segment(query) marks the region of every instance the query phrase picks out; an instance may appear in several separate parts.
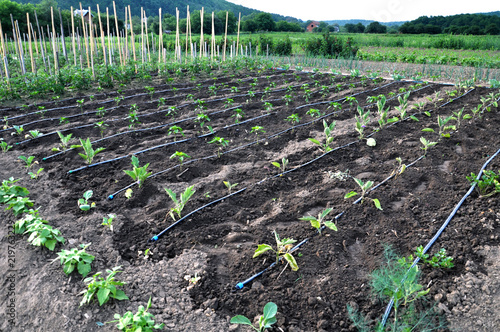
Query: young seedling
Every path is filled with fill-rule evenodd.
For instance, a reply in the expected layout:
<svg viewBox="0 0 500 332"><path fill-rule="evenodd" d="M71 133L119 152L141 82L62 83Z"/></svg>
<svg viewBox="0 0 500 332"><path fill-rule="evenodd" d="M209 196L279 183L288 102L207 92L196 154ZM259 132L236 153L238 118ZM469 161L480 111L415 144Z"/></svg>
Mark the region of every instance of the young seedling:
<svg viewBox="0 0 500 332"><path fill-rule="evenodd" d="M326 208L318 214L318 217L310 216L304 216L298 219L304 221L308 221L310 222L312 227L316 229L321 236L321 229L323 225L334 231L337 231L337 228L335 224L332 220L325 220L327 215L334 209L332 208Z"/></svg>
<svg viewBox="0 0 500 332"><path fill-rule="evenodd" d="M198 99L194 102L196 105L196 111L199 112L203 113L207 108L206 105L206 101Z"/></svg>
<svg viewBox="0 0 500 332"><path fill-rule="evenodd" d="M166 104L166 99L164 97L160 97L158 100L158 103L157 108L159 109Z"/></svg>
<svg viewBox="0 0 500 332"><path fill-rule="evenodd" d="M83 148L85 153L79 153L79 154L87 163L88 164L92 164L94 157L99 153L105 150L105 148L101 147L98 148L94 150L91 142L89 137L85 140L80 139L81 147Z"/></svg>
<svg viewBox="0 0 500 332"><path fill-rule="evenodd" d="M224 105L225 103L225 108L229 108L233 106L234 102L234 100L230 98L229 98L225 101Z"/></svg>
<svg viewBox="0 0 500 332"><path fill-rule="evenodd" d="M456 118L452 115L445 118L446 117L440 118L442 117L438 115L437 119L438 123L439 130L438 135L442 137L448 138L450 137L450 133L446 133L446 131L452 130L456 130L456 126L455 125L451 125L447 126L446 124L451 120L456 120ZM435 132L435 130L431 128L425 128L421 130L424 132Z"/></svg>
<svg viewBox="0 0 500 332"><path fill-rule="evenodd" d="M364 130L369 122L370 121L369 114L370 116L370 112L367 108L366 112L362 107L357 107L359 117L358 115L355 116L356 124L355 130L359 133L359 138L360 140L364 138Z"/></svg>
<svg viewBox="0 0 500 332"><path fill-rule="evenodd" d="M293 114L289 116L284 120L290 122L292 126L299 123L300 122L300 118L298 114Z"/></svg>
<svg viewBox="0 0 500 332"><path fill-rule="evenodd" d="M43 224L44 223L49 223L40 217L38 209L34 210L35 209L30 209L27 211L25 211L25 215L14 223L14 233L17 234L24 234L26 231L27 227L31 224L36 220L41 220Z"/></svg>
<svg viewBox="0 0 500 332"><path fill-rule="evenodd" d="M95 124L95 128L97 128L99 129L101 138L103 138L104 132L109 125L104 122L105 121L100 121Z"/></svg>
<svg viewBox="0 0 500 332"><path fill-rule="evenodd" d="M346 102L349 103L349 104L351 108L356 104L357 106L358 102L357 99L355 97L349 96L345 98L344 103ZM359 109L359 106L358 107Z"/></svg>
<svg viewBox="0 0 500 332"><path fill-rule="evenodd" d="M125 295L124 291L117 288L117 286L122 286L126 283L119 281L115 280L115 275L120 272L121 266L117 266L111 270L107 269L106 272L108 274L106 278L101 277L102 272L98 272L91 277L86 278L83 283L87 284L87 289L81 292L80 294L83 294L83 298L80 303L80 307L85 304L89 304L94 298L96 295L100 306L108 302L111 297L117 300L128 300L129 298Z"/></svg>
<svg viewBox="0 0 500 332"><path fill-rule="evenodd" d="M233 188L234 188L240 183L234 183L232 184L228 181L223 181L224 184L228 190L229 193L231 193Z"/></svg>
<svg viewBox="0 0 500 332"><path fill-rule="evenodd" d="M397 117L388 118L388 112L390 108L390 107L385 108L386 102L386 97L382 94L379 99L377 101L377 106L379 118L378 121L380 128L382 128L386 125L398 121ZM406 113L406 109L405 107L405 111Z"/></svg>
<svg viewBox="0 0 500 332"><path fill-rule="evenodd" d="M204 132L204 127L205 123L210 121L210 119L207 114L202 113L198 113L194 121L199 124L200 127L202 131L203 134Z"/></svg>
<svg viewBox="0 0 500 332"><path fill-rule="evenodd" d="M130 188L128 188L125 192L125 194L124 194L127 199L130 199L131 198L133 194L133 190Z"/></svg>
<svg viewBox="0 0 500 332"><path fill-rule="evenodd" d="M137 104L132 104L129 110L129 112L127 118L129 121L129 128L131 128L135 127L136 124L140 124L140 122L138 116L138 108Z"/></svg>
<svg viewBox="0 0 500 332"><path fill-rule="evenodd" d="M91 264L95 258L95 256L89 254L85 251L88 246L90 246L90 243L86 244L80 244L81 249L74 248L70 250L62 250L56 255L60 256L53 261L60 259L60 264L63 265L63 272L67 275L71 274L76 268L79 274L84 278L87 276L91 269Z"/></svg>
<svg viewBox="0 0 500 332"><path fill-rule="evenodd" d="M311 108L310 110L305 113L313 118L318 117L319 117L323 114L317 109L313 109Z"/></svg>
<svg viewBox="0 0 500 332"><path fill-rule="evenodd" d="M149 162L145 165L141 167L139 167L139 160L135 155L131 157L131 163L134 169L130 170L124 170L125 173L130 176L133 180L137 182L137 183L140 189L141 188L145 181L152 173L153 172L147 172L147 169L150 164Z"/></svg>
<svg viewBox="0 0 500 332"><path fill-rule="evenodd" d="M171 127L170 127L168 131L168 135L174 135L174 141L175 143L178 134L180 134L183 138L184 136L183 129L180 127L175 125Z"/></svg>
<svg viewBox="0 0 500 332"><path fill-rule="evenodd" d="M289 162L289 160L283 157L282 160L281 164L278 162L272 162L272 165L276 167L280 170L281 173L284 173Z"/></svg>
<svg viewBox="0 0 500 332"><path fill-rule="evenodd" d="M25 162L25 166L28 170L29 169L35 164L38 164L38 162L33 160L35 159L35 156L31 156L27 157L23 156L19 156L18 158Z"/></svg>
<svg viewBox="0 0 500 332"><path fill-rule="evenodd" d="M36 173L32 172L28 172L28 175L30 175L30 178L36 180L38 179L42 171L43 173L44 169L45 168L39 168L37 172Z"/></svg>
<svg viewBox="0 0 500 332"><path fill-rule="evenodd" d="M473 173L465 178L472 184L476 183L476 189L478 192L480 197L486 198L494 195L500 192L500 170L497 175L494 171L490 170L485 170L482 175L480 179L477 179L477 175Z"/></svg>
<svg viewBox="0 0 500 332"><path fill-rule="evenodd" d="M102 118L106 113L107 112L105 108L103 107L99 107L97 110L96 115Z"/></svg>
<svg viewBox="0 0 500 332"><path fill-rule="evenodd" d="M131 311L127 311L123 316L117 313L114 316L115 320L105 323L117 323L116 328L121 331L139 331L150 332L154 330L159 330L163 329L164 325L163 323L159 324L155 324L153 315L147 311L151 306L151 299L150 297L146 309L142 305L138 307L138 311L134 315Z"/></svg>
<svg viewBox="0 0 500 332"><path fill-rule="evenodd" d="M373 181L369 181L363 182L362 180L352 177L356 183L360 188L362 190L361 197L361 202L363 202L369 189L374 185ZM382 208L379 200L375 198L370 198L373 202L376 208L380 210L384 210ZM347 194L346 194L344 198L347 199L355 196L359 194L358 193L354 191L352 191Z"/></svg>
<svg viewBox="0 0 500 332"><path fill-rule="evenodd" d="M79 99L81 100L76 100L76 102L78 106L79 107L81 112L83 113L83 107L85 100L83 99Z"/></svg>
<svg viewBox="0 0 500 332"><path fill-rule="evenodd" d="M322 86L320 90L320 94L323 99L326 99L329 95L330 94L329 87L327 86Z"/></svg>
<svg viewBox="0 0 500 332"><path fill-rule="evenodd" d="M407 116L408 101L410 94L410 92L408 92L403 95L398 97L399 105L400 106L396 106L396 108L400 113L400 119L402 120L406 118Z"/></svg>
<svg viewBox="0 0 500 332"><path fill-rule="evenodd" d="M250 326L253 329L258 332L264 332L267 328L271 328L273 324L277 322L276 316L277 310L277 306L274 302L269 302L264 306L263 315L259 317L259 328L255 327L250 320L246 317L242 315L238 315L231 318L230 323L235 324L241 324Z"/></svg>
<svg viewBox="0 0 500 332"><path fill-rule="evenodd" d="M41 131L35 130L30 130L29 132L31 137L34 139L39 137L43 136L43 133L39 132Z"/></svg>
<svg viewBox="0 0 500 332"><path fill-rule="evenodd" d="M18 136L22 136L24 131L24 129L23 125L17 126L18 125L14 125L13 127L16 132L11 134L17 134Z"/></svg>
<svg viewBox="0 0 500 332"><path fill-rule="evenodd" d="M258 138L261 133L265 133L265 131L263 127L261 126L254 126L253 128L252 126L250 133L255 133L255 134L257 138L257 143L259 139L260 138Z"/></svg>
<svg viewBox="0 0 500 332"><path fill-rule="evenodd" d="M275 253L276 257L276 264L278 264L281 258L285 259L293 271L297 271L299 267L298 266L294 257L291 253L291 249L293 248L293 244L298 241L290 238L285 238L281 240L277 232L273 231L275 236L276 246L276 250L271 245L265 244L260 244L254 253L253 258L257 257L265 252L270 250Z"/></svg>
<svg viewBox="0 0 500 332"><path fill-rule="evenodd" d="M424 150L424 156L425 156L429 148L434 146L438 143L436 142L431 142L426 139L427 138L421 137L420 140L420 142L425 146L420 148Z"/></svg>
<svg viewBox="0 0 500 332"><path fill-rule="evenodd" d="M177 115L178 108L174 106L170 106L167 110L165 115L166 117L171 116L173 118L175 118L176 113Z"/></svg>
<svg viewBox="0 0 500 332"><path fill-rule="evenodd" d="M112 233L113 229L113 225L112 224L115 217L116 219L116 215L114 214L108 214L106 218L106 216L103 217L102 225L105 226L109 227L109 228Z"/></svg>
<svg viewBox="0 0 500 332"><path fill-rule="evenodd" d="M3 153L5 153L13 147L12 145L8 145L5 141L2 140L4 139L0 139L0 148L1 148Z"/></svg>
<svg viewBox="0 0 500 332"><path fill-rule="evenodd" d="M174 221L176 220L174 213L177 214L178 218L181 218L181 213L188 201L195 192L194 187L195 186L189 186L180 196L180 200L177 199L177 197L176 193L171 190L172 189L164 188L164 189L173 202L174 203L174 207L170 208L169 214Z"/></svg>
<svg viewBox="0 0 500 332"><path fill-rule="evenodd" d="M324 131L325 137L325 143L321 143L321 142L313 138L308 138L310 141L317 145L326 153L332 150L331 146L330 145L332 144L334 140L333 131L335 127L336 123L334 120L331 124L329 124L325 121L327 120L323 120Z"/></svg>
<svg viewBox="0 0 500 332"><path fill-rule="evenodd" d="M283 99L285 102L286 106L290 106L289 105L293 100L293 99L292 95L285 95L283 98Z"/></svg>
<svg viewBox="0 0 500 332"><path fill-rule="evenodd" d="M77 203L78 203L78 207L83 211L88 211L96 206L95 202L89 203L88 199L89 200L93 195L93 191L92 190L88 190L83 194L83 198L80 198Z"/></svg>
<svg viewBox="0 0 500 332"><path fill-rule="evenodd" d="M455 120L456 120L456 126L457 130L461 125L461 121L465 120L472 119L472 115L468 114L463 114L465 107L462 107L461 111L453 112Z"/></svg>
<svg viewBox="0 0 500 332"><path fill-rule="evenodd" d="M238 108L236 109L234 109L235 115L234 113L231 117L235 118L235 122L236 124L240 123L243 118L244 118L245 114L242 109Z"/></svg>
<svg viewBox="0 0 500 332"><path fill-rule="evenodd" d="M175 153L170 156L170 159L175 159L177 158L179 162L181 170L183 165L184 159L188 158L192 158L190 156L183 152L176 151Z"/></svg>
<svg viewBox="0 0 500 332"><path fill-rule="evenodd" d="M210 144L216 144L218 145L218 149L217 152L218 158L220 158L222 149L225 147L227 147L229 145L229 141L226 139L219 137L214 137L211 141L207 142Z"/></svg>
<svg viewBox="0 0 500 332"><path fill-rule="evenodd" d="M149 95L151 99L152 100L153 100L155 91L155 88L150 86L146 86L144 87L147 92Z"/></svg>
<svg viewBox="0 0 500 332"><path fill-rule="evenodd" d="M68 149L70 140L71 140L72 136L72 134L67 134L69 135L65 136L59 131L57 131L57 133L61 141L60 148L56 147L51 150L54 151L61 151L61 149L62 148L63 151L67 149ZM77 148L82 146L76 145L70 147L73 148Z"/></svg>
<svg viewBox="0 0 500 332"><path fill-rule="evenodd" d="M269 102L264 102L264 107L267 112L271 112L273 109L273 104Z"/></svg>

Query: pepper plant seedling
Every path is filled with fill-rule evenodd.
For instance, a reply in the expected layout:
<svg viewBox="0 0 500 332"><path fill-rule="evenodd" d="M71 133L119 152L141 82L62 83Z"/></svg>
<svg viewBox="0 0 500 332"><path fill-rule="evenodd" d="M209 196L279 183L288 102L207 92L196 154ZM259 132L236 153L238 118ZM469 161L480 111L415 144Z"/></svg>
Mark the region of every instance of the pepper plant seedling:
<svg viewBox="0 0 500 332"><path fill-rule="evenodd" d="M305 113L313 118L318 117L319 117L323 114L317 109L313 109L311 108L310 110Z"/></svg>
<svg viewBox="0 0 500 332"><path fill-rule="evenodd" d="M255 133L256 137L258 142L258 138L259 134L264 133L265 133L265 131L263 127L261 126L254 126L253 128L252 126L250 133Z"/></svg>
<svg viewBox="0 0 500 332"><path fill-rule="evenodd" d="M78 272L85 278L91 270L91 264L95 258L95 256L89 254L85 251L88 246L90 246L90 243L86 244L80 244L81 249L74 248L70 250L62 250L56 255L60 256L53 261L60 259L60 264L64 266L62 271L67 275L71 274L76 268Z"/></svg>
<svg viewBox="0 0 500 332"><path fill-rule="evenodd" d="M89 137L85 140L80 139L81 147L83 148L85 153L79 153L79 154L88 164L92 164L92 162L95 156L99 153L105 150L105 148L101 147L98 148L94 150L91 142Z"/></svg>
<svg viewBox="0 0 500 332"><path fill-rule="evenodd" d="M185 190L180 196L180 200L177 199L177 194L170 189L168 188L164 188L164 189L173 202L175 206L171 208L169 212L170 215L175 222L176 219L174 213L180 218L181 218L181 213L188 201L195 192L194 187L194 185L185 189Z"/></svg>
<svg viewBox="0 0 500 332"><path fill-rule="evenodd" d="M170 156L170 159L174 159L177 158L179 162L181 170L182 168L184 159L188 158L192 158L190 156L183 152L176 151L175 153Z"/></svg>
<svg viewBox="0 0 500 332"><path fill-rule="evenodd" d="M105 279L101 276L103 272L99 272L90 277L86 278L83 283L87 284L87 289L81 292L80 294L83 294L83 298L80 303L80 307L85 304L89 304L94 298L96 295L100 306L108 302L111 297L117 300L127 300L129 299L125 294L123 290L117 289L117 286L122 286L126 283L119 281L115 280L115 275L120 272L121 266L117 266L111 270L107 269L106 272L108 274Z"/></svg>
<svg viewBox="0 0 500 332"><path fill-rule="evenodd" d="M278 168L281 172L282 173L284 173L289 162L289 160L284 157L283 156L281 164L278 162L272 162L272 165Z"/></svg>
<svg viewBox="0 0 500 332"><path fill-rule="evenodd" d="M334 231L337 231L337 228L335 224L332 220L325 220L327 215L334 209L332 208L326 208L318 214L318 217L310 216L304 216L298 219L304 221L308 221L310 222L312 227L316 229L320 235L322 226L323 225Z"/></svg>
<svg viewBox="0 0 500 332"><path fill-rule="evenodd" d="M205 123L210 121L210 119L207 114L202 113L198 113L194 121L198 123L199 123L200 127L202 131L203 134L204 132L204 127Z"/></svg>
<svg viewBox="0 0 500 332"><path fill-rule="evenodd" d="M96 206L95 202L89 203L88 200L93 196L93 192L92 190L88 190L83 194L83 198L80 198L78 201L78 207L83 211L87 211Z"/></svg>
<svg viewBox="0 0 500 332"><path fill-rule="evenodd" d="M239 183L236 183L232 184L228 181L223 181L224 185L225 185L229 192L230 194L232 190L232 189L236 187Z"/></svg>
<svg viewBox="0 0 500 332"><path fill-rule="evenodd" d="M263 315L259 317L259 326L257 329L248 318L242 315L238 315L231 318L230 323L235 324L240 324L247 325L251 327L258 332L264 332L267 328L271 328L272 324L276 323L277 319L276 320L277 306L274 302L269 302L264 306Z"/></svg>
<svg viewBox="0 0 500 332"><path fill-rule="evenodd" d="M284 120L289 122L293 125L294 125L300 122L300 118L298 114L296 113L294 114L293 114L287 117L287 118Z"/></svg>
<svg viewBox="0 0 500 332"><path fill-rule="evenodd" d="M215 137L207 143L212 144L216 144L218 145L218 149L217 152L218 158L220 158L221 152L221 150L229 145L229 141L226 139L219 137Z"/></svg>
<svg viewBox="0 0 500 332"><path fill-rule="evenodd" d="M139 160L135 155L131 157L131 163L134 169L130 170L124 170L125 173L130 176L133 180L137 182L137 183L140 189L141 188L145 181L152 173L153 172L147 172L147 169L150 164L149 162L145 165L141 167L139 167Z"/></svg>
<svg viewBox="0 0 500 332"><path fill-rule="evenodd" d="M373 185L373 181L369 181L363 182L362 180L352 177L356 183L360 188L362 190L361 197L361 202L363 202L368 191ZM376 208L380 210L384 210L382 208L379 200L375 198L370 198L373 202ZM352 191L347 194L346 194L344 198L347 199L355 196L359 194L358 193L354 191Z"/></svg>
<svg viewBox="0 0 500 332"><path fill-rule="evenodd" d="M276 264L278 264L280 259L283 258L287 261L287 265L289 265L293 271L297 271L299 268L294 257L290 251L293 247L293 244L298 241L290 238L285 238L281 240L277 232L273 231L275 236L276 246L276 250L270 245L266 244L262 244L258 245L258 247L255 251L253 258L257 257L265 252L270 250L275 253L276 257Z"/></svg>
<svg viewBox="0 0 500 332"><path fill-rule="evenodd" d="M236 109L234 109L235 115L234 113L231 117L235 118L235 122L236 124L240 123L240 121L244 118L245 114L242 109L238 108Z"/></svg>
<svg viewBox="0 0 500 332"><path fill-rule="evenodd" d="M171 127L170 127L168 131L168 135L174 135L174 142L176 141L177 135L178 134L180 134L183 138L184 136L183 129L180 127L175 125Z"/></svg>

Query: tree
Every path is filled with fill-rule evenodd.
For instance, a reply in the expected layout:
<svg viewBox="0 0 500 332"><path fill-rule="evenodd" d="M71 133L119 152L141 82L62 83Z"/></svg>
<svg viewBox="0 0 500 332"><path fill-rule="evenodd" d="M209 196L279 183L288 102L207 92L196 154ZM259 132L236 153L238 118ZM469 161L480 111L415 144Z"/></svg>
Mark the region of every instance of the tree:
<svg viewBox="0 0 500 332"><path fill-rule="evenodd" d="M378 22L372 22L366 27L365 32L366 33L385 33L387 32L387 28L386 26L381 24Z"/></svg>
<svg viewBox="0 0 500 332"><path fill-rule="evenodd" d="M260 13L255 16L255 21L257 25L257 29L260 31L274 31L275 29L276 24L271 15L272 14L266 13Z"/></svg>
<svg viewBox="0 0 500 332"><path fill-rule="evenodd" d="M489 35L496 35L500 34L500 28L496 24L492 23L488 25L487 25L484 32Z"/></svg>

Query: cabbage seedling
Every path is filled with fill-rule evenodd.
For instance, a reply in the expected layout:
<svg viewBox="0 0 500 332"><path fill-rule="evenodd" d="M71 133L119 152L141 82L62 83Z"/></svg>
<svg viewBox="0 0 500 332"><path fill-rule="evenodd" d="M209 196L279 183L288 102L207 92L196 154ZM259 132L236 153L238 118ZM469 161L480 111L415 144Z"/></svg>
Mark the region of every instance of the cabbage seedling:
<svg viewBox="0 0 500 332"><path fill-rule="evenodd" d="M85 153L79 153L79 154L88 164L92 164L92 162L95 156L99 153L105 150L105 148L101 147L100 147L95 150L93 149L92 144L89 137L85 140L80 139L81 147L83 148Z"/></svg>
<svg viewBox="0 0 500 332"><path fill-rule="evenodd" d="M149 162L145 165L141 167L139 167L139 160L136 156L132 156L131 159L131 163L133 167L132 171L128 170L124 170L125 173L130 176L133 180L137 182L137 183L140 189L141 188L145 181L152 173L153 172L147 172L147 169L150 164Z"/></svg>
<svg viewBox="0 0 500 332"><path fill-rule="evenodd" d="M102 225L104 226L108 226L110 228L111 232L113 231L113 227L112 225L113 221L116 216L115 214L108 214L108 217L104 216L103 219Z"/></svg>
<svg viewBox="0 0 500 332"><path fill-rule="evenodd" d="M19 156L18 158L24 161L26 165L24 166L29 169L30 168L35 164L38 164L38 162L33 160L36 157L32 156L27 157L23 156Z"/></svg>
<svg viewBox="0 0 500 332"><path fill-rule="evenodd" d="M39 132L41 131L35 130L30 130L29 132L31 137L33 138L37 138L43 136L43 133Z"/></svg>
<svg viewBox="0 0 500 332"><path fill-rule="evenodd" d="M78 250L76 247L70 250L62 250L56 255L60 256L53 261L60 259L60 264L64 266L62 271L67 275L71 274L77 267L78 274L79 272L83 278L87 276L91 269L91 264L95 258L95 256L89 254L85 251L88 246L90 246L90 243L86 244L82 244L79 246L83 249Z"/></svg>
<svg viewBox="0 0 500 332"><path fill-rule="evenodd" d="M0 141L0 148L1 148L3 153L5 153L13 147L12 145L8 145L5 141L2 140L4 139L0 139L1 143Z"/></svg>
<svg viewBox="0 0 500 332"><path fill-rule="evenodd" d="M373 185L373 181L369 181L363 182L362 180L352 177L356 183L360 188L362 190L361 197L361 202L363 202L368 191ZM379 200L375 198L374 199L370 198L373 202L376 208L380 210L384 210L382 208ZM355 196L359 194L358 193L354 191L352 191L345 195L344 199L347 199Z"/></svg>
<svg viewBox="0 0 500 332"><path fill-rule="evenodd" d="M277 319L276 320L277 306L274 302L268 302L265 306L263 311L263 315L259 317L259 326L257 329L248 318L242 315L238 315L231 318L230 323L235 324L240 324L247 325L251 327L258 332L264 332L267 328L271 328L272 324L276 323Z"/></svg>
<svg viewBox="0 0 500 332"><path fill-rule="evenodd" d="M298 241L293 239L289 238L280 239L278 234L275 230L274 232L276 244L276 250L271 246L266 244L262 244L258 245L258 247L255 251L253 258L257 257L263 253L270 250L274 252L276 256L276 264L278 264L280 259L283 258L287 261L287 265L289 265L293 271L298 271L298 266L295 259L292 255L290 250L293 248L293 244Z"/></svg>
<svg viewBox="0 0 500 332"><path fill-rule="evenodd" d="M39 178L40 174L44 169L45 168L39 168L37 172L36 173L32 172L28 172L28 175L29 173L31 179L37 180Z"/></svg>
<svg viewBox="0 0 500 332"><path fill-rule="evenodd" d="M180 218L181 218L181 213L183 209L187 202L195 192L194 187L195 186L189 186L180 196L180 200L177 199L177 196L175 192L168 188L164 188L164 189L173 202L175 206L171 208L169 212L170 215L175 222L176 219L174 213Z"/></svg>
<svg viewBox="0 0 500 332"><path fill-rule="evenodd" d="M331 221L333 220L325 220L326 216L334 209L332 208L326 208L318 214L318 217L310 216L304 216L298 219L304 221L308 221L310 222L312 227L318 230L318 233L321 234L321 230L322 226L323 225L334 231L338 231L336 225Z"/></svg>
<svg viewBox="0 0 500 332"><path fill-rule="evenodd" d="M87 211L96 206L95 202L89 203L88 200L93 196L93 192L92 190L88 190L83 194L83 198L80 198L77 203L78 203L78 207L83 211Z"/></svg>

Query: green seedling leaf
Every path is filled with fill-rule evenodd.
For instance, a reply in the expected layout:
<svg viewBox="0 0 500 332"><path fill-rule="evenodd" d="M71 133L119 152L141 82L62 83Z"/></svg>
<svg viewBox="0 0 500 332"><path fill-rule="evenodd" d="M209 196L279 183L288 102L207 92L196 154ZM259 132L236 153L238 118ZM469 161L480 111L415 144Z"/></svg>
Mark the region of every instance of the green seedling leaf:
<svg viewBox="0 0 500 332"><path fill-rule="evenodd" d="M270 246L266 244L260 244L256 250L253 256L253 258L257 257L263 253L269 250L273 250L274 249Z"/></svg>
<svg viewBox="0 0 500 332"><path fill-rule="evenodd" d="M346 194L344 198L347 199L355 196L359 194L358 193L354 191L349 192L348 194Z"/></svg>
<svg viewBox="0 0 500 332"><path fill-rule="evenodd" d="M241 315L238 315L231 318L230 323L235 324L240 324L249 325L253 326L250 320L246 317Z"/></svg>
<svg viewBox="0 0 500 332"><path fill-rule="evenodd" d="M424 132L435 132L435 130L431 128L425 128L420 131Z"/></svg>
<svg viewBox="0 0 500 332"><path fill-rule="evenodd" d="M383 210L381 206L381 204L379 200L377 199L373 199L373 202L376 208L380 210Z"/></svg>
<svg viewBox="0 0 500 332"><path fill-rule="evenodd" d="M289 264L293 271L297 271L299 268L294 257L289 253L285 253L283 256L284 258Z"/></svg>

